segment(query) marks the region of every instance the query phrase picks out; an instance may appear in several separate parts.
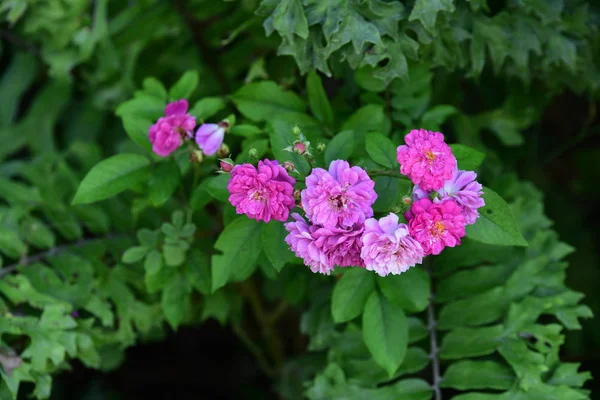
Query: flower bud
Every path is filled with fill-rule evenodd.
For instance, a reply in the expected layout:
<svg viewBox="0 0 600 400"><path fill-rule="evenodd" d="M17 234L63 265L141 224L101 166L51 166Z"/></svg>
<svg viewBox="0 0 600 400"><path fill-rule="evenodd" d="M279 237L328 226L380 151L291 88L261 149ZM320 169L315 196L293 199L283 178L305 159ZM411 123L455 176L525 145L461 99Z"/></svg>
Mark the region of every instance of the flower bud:
<svg viewBox="0 0 600 400"><path fill-rule="evenodd" d="M412 203L412 198L411 198L408 196L403 196L401 200L404 205L410 206Z"/></svg>
<svg viewBox="0 0 600 400"><path fill-rule="evenodd" d="M317 150L317 154L319 154L325 151L326 147L326 144L321 142L322 143L318 143L316 148Z"/></svg>
<svg viewBox="0 0 600 400"><path fill-rule="evenodd" d="M296 125L292 128L292 133L294 136L294 137L298 138L301 134L302 133L300 127Z"/></svg>
<svg viewBox="0 0 600 400"><path fill-rule="evenodd" d="M295 167L293 163L289 161L287 161L283 163L283 166L289 174L290 173L295 171Z"/></svg>
<svg viewBox="0 0 600 400"><path fill-rule="evenodd" d="M235 164L234 163L230 158L223 158L225 159L220 159L220 164L221 172L225 173L229 173L233 168Z"/></svg>
<svg viewBox="0 0 600 400"><path fill-rule="evenodd" d="M258 159L258 153L256 148L250 148L248 152L248 156L251 158Z"/></svg>
<svg viewBox="0 0 600 400"><path fill-rule="evenodd" d="M305 143L303 142L295 142L292 148L294 153L301 155L305 154L307 150L307 147Z"/></svg>
<svg viewBox="0 0 600 400"><path fill-rule="evenodd" d="M190 161L194 163L202 163L204 159L204 153L200 150L194 150L190 155Z"/></svg>
<svg viewBox="0 0 600 400"><path fill-rule="evenodd" d="M301 191L297 189L295 191L294 189L293 195L294 197L298 202L301 198Z"/></svg>
<svg viewBox="0 0 600 400"><path fill-rule="evenodd" d="M223 143L220 147L217 153L218 156L221 157L225 157L229 155L230 154L230 150L227 144Z"/></svg>

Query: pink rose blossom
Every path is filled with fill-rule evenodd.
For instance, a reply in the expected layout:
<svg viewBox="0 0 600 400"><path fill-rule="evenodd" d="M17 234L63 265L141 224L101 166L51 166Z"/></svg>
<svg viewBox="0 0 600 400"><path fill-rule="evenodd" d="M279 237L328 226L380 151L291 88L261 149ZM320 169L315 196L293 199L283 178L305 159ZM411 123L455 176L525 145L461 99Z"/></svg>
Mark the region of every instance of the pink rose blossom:
<svg viewBox="0 0 600 400"><path fill-rule="evenodd" d="M374 190L374 182L361 167L349 167L348 161L336 160L331 163L328 171L316 167L306 179L306 189L302 191L302 205L309 220L315 224L330 228L335 227L347 228L357 224L362 224L365 219L373 216L372 204L376 201L377 195Z"/></svg>
<svg viewBox="0 0 600 400"><path fill-rule="evenodd" d="M424 198L413 203L411 209L405 214L408 220L409 231L412 237L422 245L425 255L433 254L438 255L446 246L453 247L460 244L460 238L465 236L465 218L462 213L462 209L452 198L439 203L433 203L429 198Z"/></svg>
<svg viewBox="0 0 600 400"><path fill-rule="evenodd" d="M225 132L226 127L220 124L202 124L196 132L195 140L200 148L206 155L210 156L216 154L220 148L224 138Z"/></svg>
<svg viewBox="0 0 600 400"><path fill-rule="evenodd" d="M455 169L450 180L445 181L443 187L437 191L438 197L433 200L436 204L449 199L455 200L462 208L466 223L468 225L475 223L479 215L477 209L485 205L482 195L482 185L476 181L477 175L474 171L467 171ZM413 196L415 200L429 197L431 192L423 190L417 185L413 189Z"/></svg>
<svg viewBox="0 0 600 400"><path fill-rule="evenodd" d="M424 253L422 245L409 235L409 229L407 225L398 223L399 219L397 215L391 213L378 221L376 219L370 218L365 221L365 229L362 238L363 247L361 252L361 256L365 263L367 269L376 272L381 276L385 276L389 274L399 274L406 271L416 264L421 263Z"/></svg>
<svg viewBox="0 0 600 400"><path fill-rule="evenodd" d="M192 131L196 124L196 119L187 113L188 102L183 99L168 104L165 109L165 117L161 117L158 121L149 128L148 135L149 139L152 144L152 150L160 156L165 157L169 155L179 147L182 143L184 138L191 136Z"/></svg>
<svg viewBox="0 0 600 400"><path fill-rule="evenodd" d="M294 213L291 217L295 220L284 225L289 234L284 238L293 252L304 261L305 265L309 266L312 272L325 274L327 275L337 266L343 267L352 266L364 267L364 263L360 257L361 239L363 231L362 225L347 229L333 228L326 228L316 225L310 225L298 214Z"/></svg>
<svg viewBox="0 0 600 400"><path fill-rule="evenodd" d="M273 219L280 221L286 221L289 215L289 211L295 207L295 201L293 196L295 179L289 176L286 170L275 161L266 159L258 162L258 169L250 164L243 164L234 166L230 173L231 177L227 187L230 194L229 201L236 209L237 214L245 214L250 218L267 222Z"/></svg>
<svg viewBox="0 0 600 400"><path fill-rule="evenodd" d="M425 190L437 190L442 187L444 181L452 178L452 171L456 168L457 164L456 160L452 153L451 149L444 141L444 135L438 132L433 132L422 129L418 130L412 130L405 138L406 145L402 145L397 148L397 159L401 166L400 172L410 178L414 184L418 185Z"/></svg>

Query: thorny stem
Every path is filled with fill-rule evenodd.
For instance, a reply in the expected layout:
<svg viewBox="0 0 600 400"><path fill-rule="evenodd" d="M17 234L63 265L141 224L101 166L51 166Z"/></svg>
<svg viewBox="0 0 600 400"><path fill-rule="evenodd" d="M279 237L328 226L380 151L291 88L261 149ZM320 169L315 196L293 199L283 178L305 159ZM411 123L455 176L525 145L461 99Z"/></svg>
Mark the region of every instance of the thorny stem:
<svg viewBox="0 0 600 400"><path fill-rule="evenodd" d="M47 251L41 252L31 256L24 256L19 262L0 269L0 279L4 276L13 272L20 266L27 266L31 264L42 260L48 257L54 256L62 253L74 248L81 247L87 244L97 241L119 237L119 235L110 234L103 237L97 238L99 237L93 238L81 239L75 242L55 247Z"/></svg>
<svg viewBox="0 0 600 400"><path fill-rule="evenodd" d="M436 328L437 322L435 318L435 313L434 304L435 294L432 287L428 308L428 328L430 339L430 357L432 362L433 387L435 398L435 400L442 400L442 396L440 386L441 379L439 361L438 355L439 351L437 340ZM431 269L431 261L426 259L424 265L428 273L432 276Z"/></svg>
<svg viewBox="0 0 600 400"><path fill-rule="evenodd" d="M258 290L252 278L250 278L240 284L243 293L248 300L256 319L260 325L262 330L262 334L274 363L275 371L279 371L284 361L283 349L283 345L280 338L277 333L274 324L275 320L266 313L261 301Z"/></svg>

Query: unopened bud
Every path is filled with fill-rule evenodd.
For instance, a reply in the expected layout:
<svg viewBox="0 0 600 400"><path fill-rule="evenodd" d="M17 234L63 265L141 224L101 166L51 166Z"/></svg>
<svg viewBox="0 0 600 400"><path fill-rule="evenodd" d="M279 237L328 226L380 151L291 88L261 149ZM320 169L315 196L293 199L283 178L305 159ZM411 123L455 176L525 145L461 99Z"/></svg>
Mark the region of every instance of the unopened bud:
<svg viewBox="0 0 600 400"><path fill-rule="evenodd" d="M224 158L226 159L220 159L220 167L222 172L224 173L228 173L232 170L234 166L234 162L229 158Z"/></svg>
<svg viewBox="0 0 600 400"><path fill-rule="evenodd" d="M202 163L204 159L204 153L200 150L194 150L190 155L190 160L195 163Z"/></svg>
<svg viewBox="0 0 600 400"><path fill-rule="evenodd" d="M301 134L302 133L300 127L296 125L292 128L292 133L294 136L294 137L298 138Z"/></svg>
<svg viewBox="0 0 600 400"><path fill-rule="evenodd" d="M412 204L412 199L408 196L403 196L401 200L404 205L408 205L407 206Z"/></svg>
<svg viewBox="0 0 600 400"><path fill-rule="evenodd" d="M300 200L301 198L301 191L299 190L294 190L293 195L296 200Z"/></svg>
<svg viewBox="0 0 600 400"><path fill-rule="evenodd" d="M293 145L293 152L295 152L297 154L302 155L306 153L307 149L307 147L305 143L303 142L298 142Z"/></svg>
<svg viewBox="0 0 600 400"><path fill-rule="evenodd" d="M326 147L326 144L321 142L322 143L318 143L316 148L317 150L317 154L319 154L325 151Z"/></svg>
<svg viewBox="0 0 600 400"><path fill-rule="evenodd" d="M248 152L248 156L251 158L258 159L258 153L256 148L250 148Z"/></svg>
<svg viewBox="0 0 600 400"><path fill-rule="evenodd" d="M283 168L285 168L287 172L291 173L291 172L295 171L295 167L293 163L289 161L287 161L283 163Z"/></svg>
<svg viewBox="0 0 600 400"><path fill-rule="evenodd" d="M432 191L429 195L430 199L433 200L437 199L439 196L438 192L434 191Z"/></svg>
<svg viewBox="0 0 600 400"><path fill-rule="evenodd" d="M223 143L220 147L217 153L218 156L221 157L225 157L229 155L230 154L230 150L227 144Z"/></svg>

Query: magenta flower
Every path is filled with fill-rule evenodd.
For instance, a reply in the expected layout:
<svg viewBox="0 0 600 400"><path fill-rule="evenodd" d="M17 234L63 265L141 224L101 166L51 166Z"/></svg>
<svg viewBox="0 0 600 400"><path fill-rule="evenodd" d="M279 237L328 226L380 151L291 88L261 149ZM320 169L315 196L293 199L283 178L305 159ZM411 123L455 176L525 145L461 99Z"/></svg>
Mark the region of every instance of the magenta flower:
<svg viewBox="0 0 600 400"><path fill-rule="evenodd" d="M413 203L411 209L405 214L408 220L409 231L412 237L422 245L425 255L433 254L438 255L446 246L453 247L460 244L461 237L465 236L465 218L462 213L462 208L452 198L439 203L433 203L430 199L424 198Z"/></svg>
<svg viewBox="0 0 600 400"><path fill-rule="evenodd" d="M385 276L389 274L399 274L406 271L411 267L422 262L424 252L421 244L414 239L409 234L409 229L407 225L398 223L399 219L397 215L391 213L378 221L372 218L366 220L364 233L362 237L362 246L361 256L368 270L375 271L381 276Z"/></svg>
<svg viewBox="0 0 600 400"><path fill-rule="evenodd" d="M481 184L476 181L477 175L474 171L467 171L455 169L453 172L452 178L444 182L442 188L437 191L438 195L433 201L439 203L449 199L455 200L462 208L466 223L468 225L475 223L479 215L477 209L485 205L485 201L481 197L483 193ZM415 200L429 197L432 192L423 190L417 185L413 189L413 196Z"/></svg>
<svg viewBox="0 0 600 400"><path fill-rule="evenodd" d="M310 225L299 214L293 213L292 218L296 221L286 223L285 228L289 233L285 239L292 251L310 267L312 272L328 275L336 266L344 267L353 266L365 267L360 255L361 243L360 239L363 232L363 227L358 225L350 229L326 228L316 225Z"/></svg>
<svg viewBox="0 0 600 400"><path fill-rule="evenodd" d="M220 123L221 124L204 124L200 126L196 132L195 140L198 145L203 152L209 156L214 155L220 148L224 138L226 127L225 125Z"/></svg>
<svg viewBox="0 0 600 400"><path fill-rule="evenodd" d="M372 204L376 201L377 195L374 190L374 182L361 167L350 167L347 161L335 160L330 165L328 171L316 167L306 179L306 189L302 191L302 205L310 221L315 224L330 228L337 227L346 228L363 223L365 219L373 216Z"/></svg>
<svg viewBox="0 0 600 400"><path fill-rule="evenodd" d="M184 138L190 137L193 130L196 124L196 119L187 113L188 103L184 98L175 102L169 103L165 109L165 117L161 117L158 121L149 128L148 136L151 143L153 152L163 157L168 156L182 144Z"/></svg>
<svg viewBox="0 0 600 400"><path fill-rule="evenodd" d="M397 148L397 159L401 166L400 172L410 178L414 184L418 185L425 190L437 190L441 188L444 181L452 178L452 171L456 168L457 164L456 160L452 153L451 149L444 141L444 135L438 132L433 132L422 129L418 130L412 130L405 138L406 145L402 145Z"/></svg>
<svg viewBox="0 0 600 400"><path fill-rule="evenodd" d="M230 194L229 201L236 209L237 214L245 214L250 218L267 222L273 219L280 221L286 221L289 215L289 211L295 207L295 201L293 196L295 179L289 176L286 170L275 161L266 159L258 162L258 169L250 164L243 164L234 166L230 173L231 177L227 187Z"/></svg>

